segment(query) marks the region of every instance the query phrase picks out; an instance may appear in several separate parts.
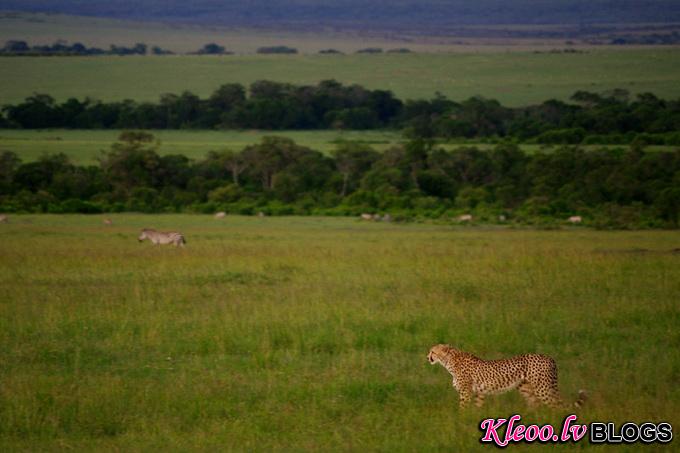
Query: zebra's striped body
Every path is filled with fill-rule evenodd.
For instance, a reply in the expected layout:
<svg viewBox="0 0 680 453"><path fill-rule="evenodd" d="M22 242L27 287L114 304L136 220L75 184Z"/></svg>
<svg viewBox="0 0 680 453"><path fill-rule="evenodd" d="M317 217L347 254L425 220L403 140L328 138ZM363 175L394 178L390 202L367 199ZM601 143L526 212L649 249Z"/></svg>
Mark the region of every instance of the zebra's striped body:
<svg viewBox="0 0 680 453"><path fill-rule="evenodd" d="M141 242L146 239L150 240L154 245L163 244L173 244L176 246L183 246L186 242L183 235L177 232L160 232L153 229L143 229L138 239L140 243Z"/></svg>

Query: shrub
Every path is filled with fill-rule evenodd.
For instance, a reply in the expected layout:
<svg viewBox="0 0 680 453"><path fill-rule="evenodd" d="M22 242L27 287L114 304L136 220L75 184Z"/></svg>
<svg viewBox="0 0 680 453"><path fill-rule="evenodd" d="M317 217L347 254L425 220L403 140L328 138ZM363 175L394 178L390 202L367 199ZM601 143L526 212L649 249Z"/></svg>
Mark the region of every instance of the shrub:
<svg viewBox="0 0 680 453"><path fill-rule="evenodd" d="M570 129L561 129L546 131L539 135L535 140L536 143L547 144L578 144L582 142L586 134L585 130L581 128L574 128Z"/></svg>
<svg viewBox="0 0 680 453"><path fill-rule="evenodd" d="M368 48L364 48L357 51L358 54L375 54L382 53L384 49L380 48L370 47Z"/></svg>
<svg viewBox="0 0 680 453"><path fill-rule="evenodd" d="M94 203L77 199L69 199L60 203L58 212L65 213L75 213L92 214L104 212L101 205Z"/></svg>
<svg viewBox="0 0 680 453"><path fill-rule="evenodd" d="M298 49L280 45L282 46L261 47L257 49L257 54L298 54Z"/></svg>

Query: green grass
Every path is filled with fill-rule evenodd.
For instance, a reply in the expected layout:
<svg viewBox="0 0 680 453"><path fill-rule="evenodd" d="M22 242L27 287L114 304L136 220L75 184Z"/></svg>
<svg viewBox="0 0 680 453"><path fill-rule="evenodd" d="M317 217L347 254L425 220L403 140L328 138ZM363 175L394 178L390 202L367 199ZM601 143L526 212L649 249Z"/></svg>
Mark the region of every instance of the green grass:
<svg viewBox="0 0 680 453"><path fill-rule="evenodd" d="M373 89L390 89L403 99L431 98L438 91L455 100L461 100L476 95L497 99L506 105L514 106L538 103L551 98L566 99L578 90L601 91L614 88L624 88L634 93L648 91L665 98L680 97L680 53L673 49L657 50L597 50L583 54L536 54L528 52L379 55L314 56L237 56L215 57L181 56L157 57L4 57L0 66L0 104L16 103L36 92L51 94L59 100L88 97L108 101L128 98L140 101L157 101L161 94L189 90L203 97L207 96L223 83L236 82L247 85L256 80L265 79L302 84L316 84L321 80L333 78L348 84L357 83Z"/></svg>
<svg viewBox="0 0 680 453"><path fill-rule="evenodd" d="M326 153L330 152L339 140L361 140L380 150L384 149L401 141L401 134L396 131L194 131L166 130L168 131L151 131L161 142L159 154L181 154L194 159L204 158L209 151L228 149L240 150L246 146L260 141L264 136L273 135L290 137L298 143ZM109 150L112 143L116 141L120 131L110 130L0 130L0 151L9 150L15 152L25 161L32 161L46 153L64 153L77 163L95 163L102 150Z"/></svg>
<svg viewBox="0 0 680 453"><path fill-rule="evenodd" d="M288 137L303 145L327 154L342 140L350 140L363 141L380 151L402 142L402 134L398 131L263 131L258 130L240 131L200 131L178 130L160 130L151 132L160 140L159 154L163 155L170 154L181 154L193 159L203 159L209 151L229 149L241 151L245 146L259 142L264 136L272 135ZM14 151L24 162L33 161L45 154L65 153L73 162L79 164L96 164L101 151L110 149L111 144L116 141L121 131L117 130L0 130L0 151ZM484 143L467 144L453 143L443 143L439 145L447 149L454 149L460 146L475 146L481 149L491 149L496 145ZM555 148L532 144L521 144L521 149L529 154L539 150ZM647 146L647 151L657 151L675 149L667 146ZM604 145L584 145L586 149L600 148ZM626 145L605 145L610 148L620 148Z"/></svg>
<svg viewBox="0 0 680 453"><path fill-rule="evenodd" d="M560 387L568 400L582 387L592 396L580 415L580 421L669 421L677 427L680 398L680 320L677 296L680 292L679 232L596 232L578 228L561 231L505 230L363 223L353 219L229 217L220 222L206 215L113 215L113 227L102 226L102 216L11 216L9 224L0 224L0 427L0 450L9 450L223 450L471 451L480 449L478 423L484 416L506 416L519 411L527 420L558 423L563 414L544 410L528 410L516 393L491 398L483 410L460 411L446 371L426 364L425 355L432 344L445 341L488 358L534 351L553 355L560 366ZM183 231L189 243L183 250L136 243L137 232L146 226Z"/></svg>

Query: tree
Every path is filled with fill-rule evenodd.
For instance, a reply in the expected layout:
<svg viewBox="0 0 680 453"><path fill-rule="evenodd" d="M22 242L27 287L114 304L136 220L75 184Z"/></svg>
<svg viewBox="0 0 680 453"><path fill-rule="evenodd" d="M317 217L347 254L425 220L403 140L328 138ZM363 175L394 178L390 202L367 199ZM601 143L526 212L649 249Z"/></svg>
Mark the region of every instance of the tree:
<svg viewBox="0 0 680 453"><path fill-rule="evenodd" d="M151 53L154 55L172 55L173 53L172 51L164 49L158 46L153 46L151 49Z"/></svg>
<svg viewBox="0 0 680 453"><path fill-rule="evenodd" d="M654 206L658 211L660 216L674 226L677 227L680 219L680 186L669 187L662 190L654 201Z"/></svg>
<svg viewBox="0 0 680 453"><path fill-rule="evenodd" d="M6 112L8 120L19 125L23 128L44 128L59 127L63 125L63 122L56 105L54 98L46 94L35 93L34 95L27 98L22 104L6 106L2 109Z"/></svg>
<svg viewBox="0 0 680 453"><path fill-rule="evenodd" d="M373 90L369 96L368 105L372 111L376 114L381 123L386 124L392 119L398 115L403 105L403 103L398 99L396 99L391 91L383 90Z"/></svg>
<svg viewBox="0 0 680 453"><path fill-rule="evenodd" d="M343 142L336 147L332 152L336 167L342 175L343 179L342 187L340 193L342 197L346 196L349 189L354 187L363 174L370 169L374 162L376 162L381 155L368 145L357 142Z"/></svg>
<svg viewBox="0 0 680 453"><path fill-rule="evenodd" d="M228 150L221 152L219 158L225 167L231 172L233 183L234 185L239 186L239 177L242 172L247 168L247 164L246 160L243 155L243 153Z"/></svg>
<svg viewBox="0 0 680 453"><path fill-rule="evenodd" d="M30 51L30 47L28 45L26 41L14 40L7 40L2 50L3 52L12 53L21 53Z"/></svg>
<svg viewBox="0 0 680 453"><path fill-rule="evenodd" d="M21 164L21 161L15 153L10 151L3 151L0 155L0 194L6 194L10 193L16 171Z"/></svg>
<svg viewBox="0 0 680 453"><path fill-rule="evenodd" d="M292 92L293 88L291 84L277 82L264 80L259 80L254 82L250 86L250 94L251 98L258 99L258 98L271 100L276 99L281 99L287 96Z"/></svg>
<svg viewBox="0 0 680 453"><path fill-rule="evenodd" d="M243 104L246 100L245 89L242 84L233 83L221 85L210 97L208 101L209 105L214 108L223 112L229 111L236 106Z"/></svg>
<svg viewBox="0 0 680 453"><path fill-rule="evenodd" d="M571 95L570 99L582 105L587 108L591 108L603 102L603 97L595 93L580 90Z"/></svg>
<svg viewBox="0 0 680 453"><path fill-rule="evenodd" d="M18 167L14 173L14 182L21 188L34 192L41 190L48 190L57 174L72 172L74 168L66 154L60 153L58 154L47 154L40 157L37 161L26 163Z"/></svg>
<svg viewBox="0 0 680 453"><path fill-rule="evenodd" d="M244 149L243 154L244 159L253 173L259 177L264 190L270 190L274 188L276 182L275 175L284 168L291 160L293 153L292 148L296 146L291 139L280 137L269 136L263 138L260 144L248 146Z"/></svg>
<svg viewBox="0 0 680 453"><path fill-rule="evenodd" d="M100 165L110 182L116 187L129 194L134 187L154 187L159 181L159 172L161 160L157 152L159 145L152 134L146 132L130 131L124 131L119 136L119 141L113 144L110 151L106 152L100 159Z"/></svg>
<svg viewBox="0 0 680 453"><path fill-rule="evenodd" d="M294 54L298 53L297 49L285 46L272 46L268 47L259 47L256 52L260 54Z"/></svg>
<svg viewBox="0 0 680 453"><path fill-rule="evenodd" d="M221 55L226 54L231 52L226 52L225 47L214 43L206 44L200 49L195 54L204 55Z"/></svg>

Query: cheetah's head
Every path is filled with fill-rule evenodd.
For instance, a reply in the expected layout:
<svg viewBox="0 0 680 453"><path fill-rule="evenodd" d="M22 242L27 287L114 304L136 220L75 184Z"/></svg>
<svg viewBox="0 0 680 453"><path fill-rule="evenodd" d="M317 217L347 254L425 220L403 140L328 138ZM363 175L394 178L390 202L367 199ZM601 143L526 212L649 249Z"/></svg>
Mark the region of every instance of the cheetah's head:
<svg viewBox="0 0 680 453"><path fill-rule="evenodd" d="M429 352L427 358L430 364L433 365L440 361L441 364L441 358L446 352L449 348L449 346L444 344L439 344L432 347Z"/></svg>

